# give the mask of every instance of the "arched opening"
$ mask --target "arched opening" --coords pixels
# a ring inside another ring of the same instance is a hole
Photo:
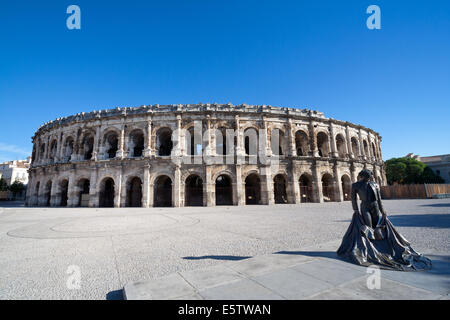
[[[296,132],[295,137],[296,148],[297,156],[308,156],[310,149],[307,135],[304,131],[300,130]]]
[[[51,202],[51,198],[52,180],[48,181],[45,187],[44,199],[45,199],[44,205],[48,207],[50,206]]]
[[[74,144],[74,139],[71,137],[67,137],[64,144],[63,157],[63,161],[67,162],[70,161],[73,152]]]
[[[251,173],[253,174],[248,175],[245,180],[245,194],[246,204],[249,205],[254,205],[261,204],[261,182],[259,176],[255,173]]]
[[[66,180],[62,180],[59,184],[60,192],[60,201],[59,206],[64,207],[66,207],[68,202],[68,180],[64,179]]]
[[[345,158],[346,154],[346,143],[344,137],[340,134],[339,133],[336,137],[336,146],[339,159],[340,158]]]
[[[354,157],[358,157],[360,154],[359,145],[358,140],[354,137],[351,138],[352,152]]]
[[[100,193],[99,206],[102,207],[114,207],[115,190],[115,186],[114,181],[112,178],[106,178],[101,182],[100,187]]]
[[[87,207],[89,206],[89,202],[90,196],[89,197],[90,189],[90,181],[87,179],[82,179],[78,181],[77,187],[78,195],[77,200],[78,198],[77,206],[82,207]]]
[[[257,131],[253,128],[249,128],[244,131],[244,142],[245,154],[248,155],[257,155],[258,151],[258,135]]]
[[[203,182],[201,178],[197,175],[192,174],[188,177],[185,182],[185,206],[203,206]]]
[[[334,184],[333,177],[329,174],[327,173],[323,175],[321,180],[322,184],[322,193],[324,202],[329,202],[334,201]]]
[[[343,200],[346,201],[350,201],[351,199],[351,180],[348,175],[343,175],[341,178],[341,183],[343,196]]]
[[[154,186],[154,207],[172,207],[172,183],[171,179],[167,176],[163,175],[164,176],[159,176],[156,180]]]
[[[377,152],[375,146],[375,145],[372,141],[372,152],[374,159],[377,159],[378,157]]]
[[[57,141],[55,140],[53,140],[50,145],[49,156],[50,157],[48,157],[51,162],[54,162],[56,158],[57,146]]]
[[[126,195],[126,206],[129,207],[141,207],[142,205],[142,182],[140,178],[138,177],[134,177],[127,183],[126,190],[127,194]]]
[[[32,162],[34,163],[36,159],[36,145],[33,146],[32,157]]]
[[[219,155],[226,155],[228,154],[227,145],[226,132],[226,128],[218,128],[220,129],[216,129],[215,134],[216,150],[216,154]]]
[[[285,141],[284,132],[279,129],[273,129],[270,134],[271,138],[270,141],[272,154],[274,155],[278,155],[279,156],[284,155],[285,143]]]
[[[94,137],[93,135],[88,133],[83,138],[81,147],[80,154],[82,154],[84,160],[88,160],[92,159],[94,146]]]
[[[41,143],[43,144],[40,146],[39,156],[39,160],[41,160],[41,161],[45,159],[45,143]]]
[[[40,183],[39,180],[36,184],[35,189],[35,194],[34,192],[35,198],[33,199],[35,199],[33,204],[35,205],[38,204],[39,198]]]
[[[170,128],[162,128],[157,131],[156,147],[159,156],[170,156],[173,147],[172,136],[172,132]]]
[[[369,157],[369,153],[368,144],[366,140],[364,140],[363,143],[364,155],[367,157]]]
[[[105,136],[104,141],[104,145],[106,157],[108,159],[112,159],[116,157],[116,154],[118,150],[118,136],[116,132],[110,131]]]
[[[306,174],[302,174],[300,177],[299,181],[300,191],[300,199],[301,203],[306,203],[313,202],[312,195],[312,181],[311,177]]]
[[[129,138],[129,153],[131,157],[140,157],[143,155],[144,145],[144,135],[142,131],[138,129],[131,132]]]
[[[281,174],[279,174],[274,177],[274,199],[276,204],[284,204],[288,203],[287,198],[286,185],[286,181],[285,177]]]
[[[328,135],[323,132],[319,132],[317,135],[317,144],[318,152],[320,157],[329,157],[329,149],[330,151],[329,144]]]
[[[215,186],[216,205],[231,205],[233,204],[232,197],[233,194],[231,178],[229,176],[225,175],[221,175],[216,179]]]
[[[193,156],[196,155],[202,155],[202,148],[203,150],[202,141],[201,128],[198,128],[193,126],[186,130],[185,138],[186,144],[186,153]]]

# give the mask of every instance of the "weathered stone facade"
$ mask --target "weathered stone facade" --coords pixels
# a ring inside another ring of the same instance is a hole
[[[199,104],[195,105],[158,105],[106,110],[83,113],[49,122],[40,127],[33,138],[34,145],[26,204],[32,206],[99,206],[114,207],[135,206],[150,207],[154,206],[231,205],[314,202],[349,200],[351,183],[356,181],[357,173],[364,168],[372,169],[376,180],[380,185],[386,182],[380,146],[381,137],[373,130],[347,122],[327,118],[320,112],[303,109],[240,105]],[[230,140],[225,133],[228,129],[235,133]]]

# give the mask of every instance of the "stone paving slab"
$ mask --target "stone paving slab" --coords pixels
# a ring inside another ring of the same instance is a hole
[[[243,260],[224,263],[220,265],[187,272],[182,272],[166,277],[150,281],[130,284],[124,287],[125,297],[132,300],[151,299],[180,299],[191,300],[206,299],[229,300],[274,300],[281,299],[296,300],[300,299],[347,300],[364,300],[377,299],[388,300],[395,299],[408,300],[449,299],[450,289],[450,265],[448,261],[448,257],[435,255],[433,272],[402,272],[381,270],[380,289],[368,289],[367,280],[373,273],[367,273],[367,268],[351,264],[347,262],[334,257],[334,253],[324,250],[329,245],[325,245],[321,251],[293,251],[259,256]]]

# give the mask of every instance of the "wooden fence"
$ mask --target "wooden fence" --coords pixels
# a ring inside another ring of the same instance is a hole
[[[381,186],[381,194],[383,199],[422,199],[431,198],[435,194],[450,194],[450,184],[411,184],[407,185],[399,185]]]

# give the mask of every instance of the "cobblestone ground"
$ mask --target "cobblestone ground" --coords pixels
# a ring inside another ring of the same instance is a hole
[[[111,209],[83,208],[34,208],[14,207],[7,203],[0,203],[0,299],[114,299],[126,283],[153,279],[178,271],[191,270],[211,265],[284,250],[297,250],[341,239],[349,224],[352,214],[351,203],[344,203],[200,208],[153,208],[149,209],[133,208]],[[384,203],[392,222],[418,252],[450,256],[450,199],[435,200],[386,200]],[[76,289],[76,281],[79,270],[80,288]]]

